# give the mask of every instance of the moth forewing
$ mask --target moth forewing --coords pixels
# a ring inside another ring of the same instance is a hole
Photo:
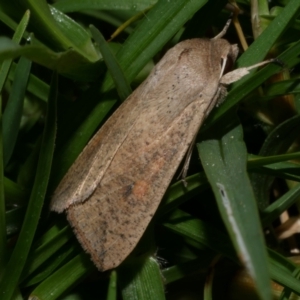
[[[72,204],[83,202],[93,193],[110,163],[115,153],[122,143],[137,118],[140,109],[139,106],[140,103],[137,98],[133,94],[126,100],[120,108],[116,110],[112,121],[108,120],[94,136],[84,149],[70,168],[56,189],[50,203],[51,210],[61,212],[68,208]],[[127,116],[123,114],[127,111]],[[112,122],[116,126],[111,126]]]
[[[58,187],[51,202],[51,209],[59,212],[66,210],[68,219],[84,249],[90,254],[95,265],[102,271],[118,266],[130,253],[138,242],[155,212],[170,182],[205,118],[218,100],[224,87],[220,85],[226,60],[235,60],[238,48],[223,39],[194,39],[181,42],[167,52],[148,77],[119,108],[109,119],[85,148]]]

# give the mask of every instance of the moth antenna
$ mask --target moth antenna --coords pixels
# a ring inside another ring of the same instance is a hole
[[[223,37],[226,33],[231,23],[232,19],[229,19],[226,23],[224,27],[221,32],[211,39],[214,40],[219,39]]]

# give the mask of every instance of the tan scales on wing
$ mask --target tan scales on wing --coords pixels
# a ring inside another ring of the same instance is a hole
[[[135,120],[126,127],[127,131],[118,148],[113,154],[94,191],[88,198],[70,205],[67,210],[68,218],[84,248],[92,255],[92,259],[100,270],[104,270],[117,266],[131,252],[145,230],[157,208],[163,195],[177,168],[210,108],[211,101],[217,100],[218,87],[221,68],[221,62],[212,58],[210,48],[202,44],[212,42],[196,39],[180,43],[169,51],[162,60],[154,69],[148,78],[106,123],[107,128],[117,126],[117,116],[130,114],[127,110],[134,105],[129,103],[139,98],[138,108],[139,114],[134,114]],[[208,74],[203,78],[208,63],[217,71],[212,74]],[[110,134],[106,139],[114,139],[114,128],[106,131]],[[103,165],[103,149],[97,156]],[[203,63],[204,47],[207,52],[207,60]],[[216,85],[210,89],[206,89],[208,85]],[[198,61],[201,54],[202,60]]]

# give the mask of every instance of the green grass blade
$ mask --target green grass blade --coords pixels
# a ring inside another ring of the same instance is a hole
[[[31,194],[22,228],[16,245],[8,263],[6,267],[4,275],[1,279],[0,290],[1,299],[6,300],[10,300],[13,292],[17,287],[20,276],[25,264],[35,233],[39,220],[47,188],[51,168],[56,130],[56,93],[57,85],[55,77],[52,84],[52,88],[49,97],[49,103],[47,117],[43,137],[41,149],[34,186]]]
[[[286,162],[282,162],[280,163],[276,163],[269,165],[265,165],[265,166],[252,169],[250,169],[251,173],[259,173],[263,175],[276,176],[276,177],[291,180],[298,182],[300,182],[300,164],[296,163]]]
[[[49,85],[47,84],[36,76],[32,74],[30,74],[27,87],[27,91],[31,93],[37,97],[39,99],[45,102],[49,101],[48,100],[49,89]],[[9,75],[8,79],[12,80],[14,79],[16,66],[13,62]]]
[[[90,259],[84,252],[82,252],[50,276],[34,289],[31,293],[29,299],[55,300],[65,292],[73,286],[80,281],[89,273],[95,268]]]
[[[21,121],[24,99],[31,67],[31,61],[23,57],[21,57],[18,63],[16,70],[15,78],[7,105],[3,114],[3,141],[4,147],[3,152],[4,165],[8,165],[7,164],[11,156],[16,143],[17,138]]]
[[[36,28],[36,32],[35,35],[43,40],[57,50],[65,50],[72,48],[90,61],[95,61],[99,58],[98,54],[93,45],[87,32],[76,22],[56,9],[48,5],[46,1],[42,0],[43,1],[24,0],[24,5],[30,9],[32,16],[32,21]]]
[[[121,100],[123,101],[124,100],[130,95],[132,91],[130,86],[115,56],[112,52],[104,38],[99,30],[98,30],[92,25],[91,24],[90,29],[94,39],[98,45],[104,60],[111,75]]]
[[[206,254],[210,254],[208,255],[193,259],[183,263],[166,268],[162,270],[162,273],[165,279],[165,283],[167,284],[184,278],[196,272],[197,272],[197,276],[201,276],[204,278],[206,275],[211,262],[215,255],[216,254],[211,251],[210,251]]]
[[[282,162],[290,160],[299,160],[300,156],[300,152],[292,152],[294,153],[290,153],[279,155],[273,155],[265,157],[263,156],[256,156],[252,155],[249,159],[247,164],[249,169],[251,169],[262,166],[267,165],[276,164],[274,163]],[[299,168],[300,166],[300,165],[298,166]]]
[[[14,34],[12,40],[17,43],[20,43],[21,40],[29,22],[30,12],[27,10],[24,15]],[[5,61],[4,61],[1,66],[0,77],[0,94],[2,90],[7,77],[12,63],[12,60],[10,59]]]
[[[273,21],[263,33],[256,39],[242,56],[238,59],[237,63],[238,67],[249,66],[264,59],[266,55],[270,50],[272,46],[293,21],[296,17],[300,9],[300,4],[298,0],[291,0],[281,13]],[[277,72],[279,72],[282,67],[273,65],[269,65],[253,75],[252,71],[250,75],[244,77],[244,78],[233,84],[230,92],[226,98],[226,101],[217,109],[212,112],[209,117],[209,125],[215,122],[225,114],[229,110],[232,108],[250,92],[260,85],[269,77]],[[299,54],[300,48],[300,42],[298,42],[289,48],[277,57],[283,63],[289,68],[300,62]],[[205,129],[209,129],[210,125]]]
[[[269,225],[280,216],[280,214],[284,212],[286,210],[298,200],[299,200],[300,194],[300,184],[298,184],[266,208],[262,213],[262,222],[263,226],[265,226]]]
[[[195,242],[191,244],[195,247],[200,248],[204,246],[216,252],[221,254],[234,261],[238,262],[238,259],[230,241],[227,235],[219,230],[200,220],[178,209],[170,214],[167,219],[162,225],[175,233],[184,237],[190,240]]]
[[[200,174],[195,174],[184,179],[187,184],[186,188],[181,180],[175,183],[167,190],[156,214],[158,218],[171,211],[188,200],[196,196],[201,192],[209,188],[209,184],[206,177],[205,173],[198,173]]]
[[[147,62],[164,46],[166,42],[170,40],[189,19],[189,18],[207,2],[206,0],[194,1],[180,0],[176,0],[171,3],[167,1],[159,1],[147,14],[143,21],[130,36],[125,42],[123,46],[117,54],[118,60],[121,66],[126,71],[127,79],[131,82]],[[112,86],[111,79],[107,78],[103,85],[104,92]]]
[[[59,233],[54,234],[50,239],[44,242],[38,247],[33,250],[28,257],[20,279],[20,282],[26,278],[31,274],[59,249],[69,241],[73,236],[73,234],[69,226],[64,227]]]
[[[272,299],[269,273],[267,263],[267,258],[256,202],[247,173],[246,167],[247,155],[246,148],[243,142],[243,134],[241,126],[237,126],[222,137],[218,139],[213,139],[205,141],[197,145],[200,156],[208,179],[212,187],[221,215],[238,255],[250,274],[254,281],[261,299]]]
[[[220,253],[238,263],[238,259],[234,252],[232,245],[228,237],[224,233],[213,227],[213,226],[179,210],[177,210],[172,213],[164,224],[164,226],[179,235],[186,237],[191,241],[195,241],[191,245],[200,247],[199,246],[203,245],[211,249],[217,253]],[[300,289],[299,282],[293,275],[296,267],[288,260],[279,254],[271,250],[268,250],[269,255],[267,260],[271,276],[272,279],[285,286],[293,290],[295,293],[300,294]]]
[[[269,52],[271,48],[274,44],[279,38],[294,21],[298,17],[300,10],[300,4],[298,0],[291,0],[269,25],[262,33],[250,46],[238,60],[237,63],[238,67],[251,65],[263,60]],[[234,84],[234,86],[240,85],[248,79],[245,78]]]
[[[300,116],[296,116],[287,120],[279,125],[268,135],[263,144],[260,150],[259,155],[264,156],[276,155],[281,154],[286,152],[298,136],[300,128]],[[274,179],[274,178],[264,174],[252,174],[251,179],[257,201],[260,209],[263,209],[269,205],[269,189]]]
[[[117,272],[114,270],[113,270],[110,275],[110,279],[108,287],[108,291],[106,299],[109,300],[117,300]]]
[[[61,52],[56,52],[42,44],[36,42],[32,36],[31,38],[34,42],[30,45],[19,46],[11,40],[5,37],[0,37],[0,61],[7,59],[15,58],[21,56],[23,56],[37,63],[66,76],[75,79],[83,81],[93,81],[99,77],[99,65],[98,61],[100,57],[96,57],[94,61],[89,61],[88,59],[72,48]]]
[[[279,254],[271,250],[269,250],[269,265],[270,271],[272,275],[272,279],[278,282],[282,285],[292,290],[299,295],[300,295],[299,284],[299,280],[295,277],[295,273],[297,273],[300,271],[298,267],[297,267],[288,260]]]
[[[58,1],[53,5],[58,9],[65,13],[70,12],[74,12],[84,10],[114,10],[114,9],[121,10],[134,10],[138,11],[143,10],[156,3],[158,0],[129,0],[125,1],[121,0],[96,0],[98,1],[92,0],[87,0],[83,1],[79,0],[65,0],[63,1]]]
[[[165,299],[163,283],[163,279],[161,275],[159,264],[155,258],[151,256],[147,258],[141,263],[140,261],[138,269],[130,265],[124,265],[120,268],[119,273],[119,278],[121,286],[123,299],[126,300],[137,300],[141,299],[150,300],[158,300]],[[128,281],[129,277],[132,280]]]
[[[7,249],[7,244],[6,213],[5,203],[4,184],[4,175],[3,154],[3,145],[2,124],[2,110],[0,110],[0,270],[4,270],[4,266],[5,267],[8,254]],[[0,93],[0,107],[2,107],[2,97]],[[2,275],[2,271],[0,271],[0,276]]]
[[[263,99],[270,99],[279,96],[290,94],[296,94],[300,93],[300,83],[299,78],[293,78],[293,79],[278,81],[280,82],[275,82],[271,84],[266,88],[264,90],[264,95]]]
[[[73,244],[67,243],[58,251],[45,263],[32,274],[22,282],[21,286],[24,287],[29,287],[34,285],[35,286],[45,280],[49,277],[57,270],[76,256],[82,250],[76,245],[75,247]]]
[[[1,143],[0,164],[0,223],[0,270],[4,270],[4,266],[6,263],[6,233],[7,235],[6,226],[5,205],[4,182],[3,172],[4,168],[3,157],[3,128],[2,128],[4,120],[1,111],[1,138],[0,145]],[[22,38],[29,21],[29,17],[30,15],[29,11],[26,11],[18,26],[17,27],[12,39],[14,42],[19,43]],[[6,80],[8,76],[11,67],[12,59],[4,61],[1,65],[0,72],[0,94],[1,94]],[[2,94],[0,98],[2,101]],[[2,107],[1,103],[0,107]]]

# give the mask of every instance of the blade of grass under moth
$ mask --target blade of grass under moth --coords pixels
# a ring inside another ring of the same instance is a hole
[[[49,85],[47,84],[36,76],[32,74],[30,74],[27,87],[27,90],[39,99],[45,102],[49,101],[48,100],[49,89]],[[13,80],[15,75],[16,64],[14,63],[13,63],[10,70],[8,77],[11,80]]]
[[[44,39],[47,44],[52,46],[54,49],[65,50],[70,48],[74,49],[84,57],[91,61],[95,61],[99,59],[99,56],[93,45],[87,32],[76,22],[53,7],[49,6],[47,2],[43,0],[41,1],[25,0],[23,5],[32,11],[32,21],[35,25],[36,30],[35,34],[39,39]]]
[[[30,16],[30,12],[27,10],[24,15],[16,29],[16,30],[13,36],[12,40],[17,43],[21,43],[20,42],[27,27],[29,20]],[[1,66],[0,75],[0,94],[2,90],[12,64],[12,59],[11,59],[3,61]]]
[[[205,173],[198,173],[200,174],[195,174],[186,178],[187,186],[185,187],[181,180],[173,184],[166,192],[162,200],[155,217],[159,218],[172,210],[198,194],[204,190],[209,189],[209,184],[206,177]]]
[[[106,299],[109,300],[116,300],[117,298],[117,274],[116,270],[113,270],[110,275],[110,279],[109,282],[107,295]]]
[[[187,183],[187,187],[184,186],[181,180],[175,183],[167,190],[156,214],[156,218],[163,216],[167,213],[193,197],[200,192],[209,188],[209,184],[206,177],[205,173],[199,173],[188,177],[185,179]],[[255,156],[251,155],[247,162],[247,169],[256,172],[258,167],[264,167],[271,171],[274,169],[274,172],[279,173],[282,168],[286,173],[281,175],[285,178],[297,179],[298,177],[292,173],[295,173],[300,172],[300,165],[289,163],[285,163],[280,165],[275,163],[299,158],[300,152],[291,153],[282,155],[265,157],[259,156]],[[291,169],[291,173],[289,175],[288,170]],[[263,170],[259,171],[263,173]],[[296,170],[299,168],[299,171]]]
[[[220,253],[238,263],[239,263],[238,259],[234,252],[234,250],[228,236],[211,225],[200,220],[186,213],[176,209],[169,217],[163,225],[175,233],[188,238],[192,241],[194,241],[193,245],[204,245],[217,253]],[[269,249],[268,252],[268,265],[270,270],[271,278],[282,285],[290,288],[299,295],[300,293],[299,281],[293,277],[293,273],[296,267],[289,260],[277,253]]]
[[[291,289],[292,290],[299,295],[300,294],[299,287],[299,280],[294,275],[300,271],[299,267],[298,267],[289,260],[274,251],[269,249],[268,251],[269,259],[269,264],[270,272],[272,275],[272,279],[276,281],[287,288]]]
[[[165,280],[165,284],[168,284],[184,278],[188,276],[197,272],[198,279],[202,277],[204,278],[206,275],[210,264],[215,255],[212,251],[208,251],[207,255],[199,257],[200,258],[193,259],[183,263],[166,268],[162,270],[162,276],[163,274]]]
[[[28,79],[31,67],[31,61],[23,57],[21,57],[16,68],[15,79],[13,83],[11,92],[5,110],[3,114],[3,146],[4,144],[3,155],[4,165],[6,166],[13,152],[19,131],[23,108],[24,99],[27,86]]]
[[[57,38],[61,41],[66,40],[66,50],[70,48],[76,49],[74,50],[81,55],[91,62],[96,62],[100,58],[98,53],[93,44],[87,31],[77,22],[76,22],[68,16],[62,13],[58,10],[53,7],[48,5],[47,1],[40,1],[38,2],[30,0],[25,0],[32,3],[32,5],[36,6],[40,8],[43,6],[42,3],[43,2],[51,9],[46,11],[45,12],[47,16],[50,11],[50,18],[45,21],[40,13],[39,16],[43,26],[49,27],[50,34],[56,29],[55,27],[57,26],[62,34],[61,36],[54,37]]]
[[[261,99],[270,99],[275,97],[284,95],[289,94],[296,94],[300,93],[300,78],[298,77],[299,78],[294,78],[277,82],[274,82],[264,89],[264,95]]]
[[[62,267],[46,279],[33,290],[28,298],[31,299],[56,300],[60,296],[66,291],[68,290],[81,280],[92,271],[96,268],[95,267],[86,253],[82,252],[82,253],[78,255],[67,263]],[[68,276],[65,275],[68,274]]]
[[[104,38],[99,30],[98,30],[92,25],[91,24],[90,29],[93,37],[95,41],[98,45],[104,60],[106,64],[111,76],[113,79],[116,88],[118,92],[119,96],[122,101],[126,99],[131,93],[132,91],[123,71],[115,57]]]
[[[213,294],[212,296],[213,291],[213,287],[214,269],[212,268],[211,267],[208,271],[207,275],[205,279],[203,300],[213,300]]]
[[[122,10],[134,10],[139,11],[145,9],[150,6],[156,3],[158,0],[149,0],[145,1],[129,0],[125,1],[121,0],[103,0],[99,1],[89,0],[84,1],[78,0],[65,0],[63,1],[58,1],[54,3],[55,7],[65,13],[86,10],[115,10],[113,9]]]
[[[88,61],[86,57],[83,56],[73,48],[70,48],[62,52],[57,52],[38,42],[33,35],[29,38],[33,41],[31,45],[20,46],[9,39],[5,37],[0,37],[0,61],[2,60],[14,58],[21,56],[23,56],[39,64],[75,80],[84,81],[93,81],[98,79],[100,65],[99,60],[92,62]]]
[[[5,9],[2,10],[1,8],[3,8],[2,5],[6,6],[6,3],[1,2],[0,5],[0,21],[6,25],[7,27],[11,29],[15,32],[17,31],[17,27],[18,27],[20,23],[18,23],[8,14],[10,13],[5,12]],[[26,39],[28,36],[26,32],[24,32],[23,37]],[[26,13],[26,11],[23,15],[23,18]],[[20,14],[20,18],[21,20],[21,16]]]
[[[183,25],[198,9],[206,3],[206,0],[196,1],[180,0],[170,2],[166,1],[160,1],[147,13],[146,17],[129,37],[124,44],[120,51],[115,55],[129,82],[131,82],[134,78],[144,66],[163,46]],[[110,99],[104,98],[93,110],[80,126],[67,137],[63,147],[58,154],[56,158],[59,168],[57,175],[59,181],[82,150],[98,126],[116,103],[116,99]],[[113,82],[111,77],[108,74],[102,85],[101,91],[106,92],[112,88]],[[162,14],[165,17],[161,18]]]
[[[165,299],[165,296],[163,284],[163,279],[161,275],[160,268],[157,260],[154,257],[150,256],[145,259],[142,264],[140,261],[137,268],[132,265],[124,265],[119,269],[119,273],[118,275],[122,292],[122,296],[124,300],[136,300],[140,299],[151,300],[161,300]]]
[[[31,9],[31,24],[35,29],[35,33],[34,43],[22,47],[18,47],[13,43],[9,44],[6,38],[2,37],[0,39],[1,53],[0,58],[15,58],[22,55],[29,59],[73,78],[83,80],[94,80],[98,78],[99,68],[99,63],[96,63],[100,57],[93,44],[87,31],[79,24],[70,18],[54,8],[49,8],[48,4],[44,1],[28,1],[23,4]],[[13,29],[17,26],[8,16],[0,14],[0,18],[2,17],[4,23]],[[19,5],[16,10],[21,14],[22,10]],[[8,6],[8,11],[11,3],[7,2]],[[40,41],[41,39],[44,43],[44,46]]]
[[[156,3],[158,0],[149,0],[145,1],[135,0],[113,0],[115,1],[107,0],[103,0],[99,1],[89,0],[84,1],[80,0],[67,0],[63,1],[58,1],[53,5],[58,9],[64,12],[72,12],[91,9],[93,10],[97,9],[114,10],[112,9],[123,10],[134,10],[138,11],[143,10]]]
[[[269,6],[267,1],[265,0],[257,0],[259,1],[255,1],[251,2],[251,10],[252,30],[254,38],[255,40],[267,26],[269,22],[265,22],[263,18],[261,18],[261,15],[269,15]]]
[[[73,243],[67,243],[61,248],[51,257],[34,272],[27,277],[21,284],[23,288],[39,284],[46,279],[51,276],[54,272],[65,264],[66,264],[78,254],[81,250],[77,244]]]
[[[249,169],[253,169],[253,168],[261,166],[274,164],[278,162],[282,162],[290,160],[299,160],[300,158],[300,152],[295,152],[291,153],[288,153],[280,155],[273,155],[265,157],[263,156],[256,156],[252,155],[249,159],[247,164],[248,168]],[[300,168],[300,164],[298,167]]]
[[[6,233],[7,235],[6,228],[5,203],[4,188],[4,181],[3,172],[4,168],[3,157],[3,138],[2,127],[3,119],[2,121],[3,116],[1,111],[1,138],[0,145],[1,143],[0,166],[0,208],[0,223],[1,221],[0,228],[0,270],[4,270],[4,266],[6,262]],[[15,42],[19,43],[23,35],[28,24],[30,15],[29,11],[26,11],[18,26],[17,27],[12,39]],[[4,61],[1,65],[0,76],[0,94],[1,94],[12,63],[12,59]],[[0,107],[2,107],[1,103]],[[1,101],[1,95],[0,98]]]
[[[121,66],[126,72],[127,77],[130,83],[143,67],[164,45],[189,19],[189,18],[207,2],[206,0],[197,1],[193,2],[184,0],[176,0],[171,3],[163,1],[159,1],[146,15],[146,17],[143,21],[129,37],[125,42],[124,45],[116,55]],[[112,81],[111,78],[107,77],[102,86],[103,91],[110,89],[112,85]],[[160,17],[164,14],[164,18]]]
[[[259,167],[258,167],[248,170],[252,173],[259,173],[265,175],[273,176],[284,179],[300,182],[300,164],[296,163],[286,162],[282,162],[280,163],[276,163]]]
[[[57,233],[55,233],[47,240],[30,252],[20,278],[20,282],[22,281],[32,273],[55,253],[73,237],[73,233],[69,226],[65,226],[64,228]]]
[[[239,263],[233,247],[227,235],[204,222],[178,209],[172,212],[164,222],[162,225],[175,233],[187,238],[199,244],[198,248],[205,246],[212,250],[225,256],[234,261]]]
[[[129,10],[129,12],[126,11],[118,12],[110,10],[111,11],[93,10],[83,10],[85,11],[81,11],[81,13],[92,18],[97,20],[98,21],[102,21],[110,25],[111,25],[118,30],[118,28],[122,27],[128,20],[128,18],[131,18],[132,14]],[[122,32],[126,33],[127,35],[131,34],[134,30],[135,26],[131,26],[134,25],[131,23],[130,25],[125,28],[124,28]],[[141,12],[137,13],[141,15]],[[141,17],[144,17],[144,13],[143,16]]]
[[[272,295],[267,260],[267,256],[255,198],[252,189],[247,173],[246,165],[247,159],[247,153],[243,138],[242,126],[238,125],[218,139],[213,139],[204,141],[197,145],[199,153],[204,169],[213,191],[218,205],[219,210],[233,244],[242,262],[255,282],[259,294],[262,300],[272,299]]]
[[[270,224],[279,217],[281,213],[282,213],[286,210],[298,200],[300,196],[300,184],[297,184],[296,186],[291,189],[266,208],[262,213],[262,226],[266,226]]]
[[[132,33],[131,25],[135,23],[137,21],[143,18],[148,11],[154,6],[152,5],[147,8],[134,15],[118,26],[118,27],[111,35],[109,40],[111,41],[113,39],[117,37],[120,33],[128,31],[128,33]]]
[[[19,185],[6,177],[4,179],[5,190],[5,194],[6,204],[9,206],[14,205],[21,206],[27,203],[28,196],[30,192]]]
[[[22,226],[23,221],[25,213],[26,213],[26,208],[24,207],[19,207],[17,208],[16,208],[6,211],[6,217],[5,215],[6,221],[6,237],[9,238],[11,237],[18,232],[19,232]]]
[[[6,221],[6,209],[5,204],[4,183],[4,176],[3,155],[3,145],[2,124],[2,110],[0,110],[0,271],[0,276],[2,276],[2,270],[3,272],[8,257],[7,246],[7,242]],[[0,107],[2,107],[2,97],[0,92]]]
[[[271,176],[288,180],[291,180],[296,182],[300,182],[300,169],[299,164],[289,163],[274,163],[276,164],[266,165],[262,167],[258,167],[250,170],[250,175],[253,173],[258,173],[258,174]]]
[[[51,167],[54,148],[54,143],[56,131],[56,105],[57,81],[56,74],[53,78],[50,92],[48,109],[39,160],[34,184],[28,205],[25,217],[21,231],[15,247],[5,269],[3,277],[1,278],[0,291],[1,299],[6,300],[10,300],[13,292],[17,286],[20,276],[25,264],[34,236],[38,224],[47,188]]]
[[[300,127],[300,116],[296,116],[289,119],[282,123],[273,130],[267,137],[262,146],[260,150],[259,155],[263,156],[270,155],[285,153],[296,139],[298,138]],[[257,174],[251,173],[251,179],[255,195],[260,209],[264,209],[269,203],[269,190],[274,178],[271,177],[265,174]]]

